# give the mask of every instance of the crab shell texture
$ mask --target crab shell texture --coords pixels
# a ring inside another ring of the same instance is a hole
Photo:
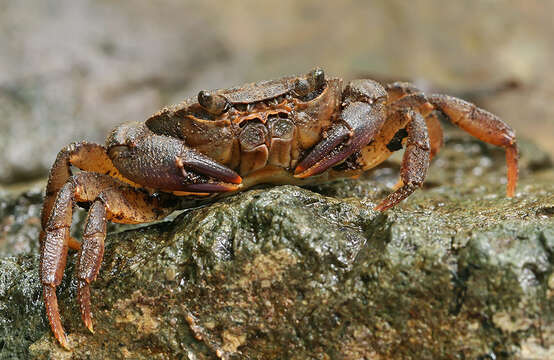
[[[200,105],[196,97],[187,99],[171,108],[164,109],[150,117],[145,123],[129,123],[116,128],[107,141],[107,148],[114,164],[125,177],[142,186],[150,189],[171,192],[177,195],[203,195],[203,191],[196,192],[184,191],[182,172],[176,170],[174,160],[181,148],[181,143],[238,173],[243,181],[227,190],[241,190],[259,183],[292,183],[301,185],[329,179],[330,173],[311,179],[295,178],[292,171],[306,151],[319,142],[327,129],[340,118],[342,98],[342,79],[334,78],[321,81],[303,94],[298,94],[298,88],[314,82],[310,78],[316,70],[305,76],[286,77],[281,79],[248,84],[238,87],[210,92],[210,96],[225,101],[224,110],[221,114],[213,114]],[[166,152],[165,163],[158,163],[155,171],[135,157],[123,157],[122,150],[147,136],[149,132],[163,137],[160,142],[150,144],[142,156],[161,157],[160,152]],[[151,175],[155,172],[166,174],[163,180]],[[192,182],[212,180],[195,178]]]

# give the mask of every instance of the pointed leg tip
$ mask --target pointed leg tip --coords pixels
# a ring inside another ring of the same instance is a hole
[[[69,350],[69,346],[65,332],[61,323],[61,320],[59,312],[55,287],[50,285],[44,285],[43,287],[45,307],[46,309],[46,314],[49,321],[52,332],[57,340],[61,346],[67,350]]]
[[[95,333],[94,332],[92,321],[92,317],[90,297],[90,288],[88,283],[84,281],[80,281],[77,294],[79,305],[80,305],[81,317],[84,324],[91,333]]]
[[[61,346],[66,350],[70,350],[69,344],[67,340],[67,338],[65,334],[60,334],[62,335],[55,335],[56,338]]]
[[[85,320],[85,325],[89,331],[93,334],[95,333],[92,322],[91,318],[88,318],[86,322]]]

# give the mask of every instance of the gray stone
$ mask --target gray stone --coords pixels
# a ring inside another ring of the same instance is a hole
[[[548,359],[554,350],[554,302],[553,247],[554,169],[522,166],[522,176],[515,199],[505,198],[503,152],[458,133],[449,134],[447,144],[431,168],[428,185],[395,208],[382,214],[372,209],[389,191],[385,184],[394,184],[397,174],[393,162],[358,180],[345,180],[304,189],[290,185],[248,191],[204,207],[186,211],[173,220],[137,229],[110,233],[101,272],[92,289],[95,334],[89,334],[81,321],[75,297],[74,254],[70,258],[65,277],[58,291],[63,321],[72,350],[68,352],[56,344],[43,314],[36,249],[0,259],[0,358],[188,358],[262,358],[321,359],[397,358],[430,359],[460,357],[532,358]],[[530,164],[543,153],[522,151],[522,164]]]

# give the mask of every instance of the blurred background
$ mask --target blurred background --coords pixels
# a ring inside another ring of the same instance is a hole
[[[372,77],[381,80],[411,80],[426,88],[477,99],[480,105],[499,115],[516,129],[518,136],[531,139],[554,155],[554,2],[549,0],[479,1],[403,0],[359,1],[223,1],[134,0],[126,2],[101,0],[0,0],[0,184],[44,179],[57,153],[65,145],[78,139],[102,143],[109,130],[121,122],[145,119],[160,108],[205,89],[224,87],[304,72],[315,66],[322,66],[328,74],[345,78]]]

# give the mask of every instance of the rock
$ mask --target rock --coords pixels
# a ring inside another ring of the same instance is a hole
[[[121,358],[146,359],[154,358],[227,359],[258,358],[322,359],[397,358],[551,358],[554,350],[554,259],[554,171],[540,151],[522,151],[522,177],[515,199],[505,198],[503,152],[454,131],[431,168],[427,186],[390,211],[380,214],[372,209],[389,190],[384,184],[395,184],[397,173],[393,162],[358,180],[346,180],[304,189],[293,186],[281,186],[248,191],[201,208],[187,210],[173,220],[130,230],[109,233],[101,274],[92,287],[94,334],[90,334],[81,322],[75,295],[74,267],[75,255],[70,256],[65,277],[58,291],[64,327],[68,333],[71,351],[66,351],[56,344],[45,319],[38,276],[38,255],[35,248],[26,246],[0,258],[0,357],[48,359]],[[32,192],[10,201],[34,207],[39,200]],[[37,233],[37,222],[25,220],[33,230],[13,230],[7,234]]]

